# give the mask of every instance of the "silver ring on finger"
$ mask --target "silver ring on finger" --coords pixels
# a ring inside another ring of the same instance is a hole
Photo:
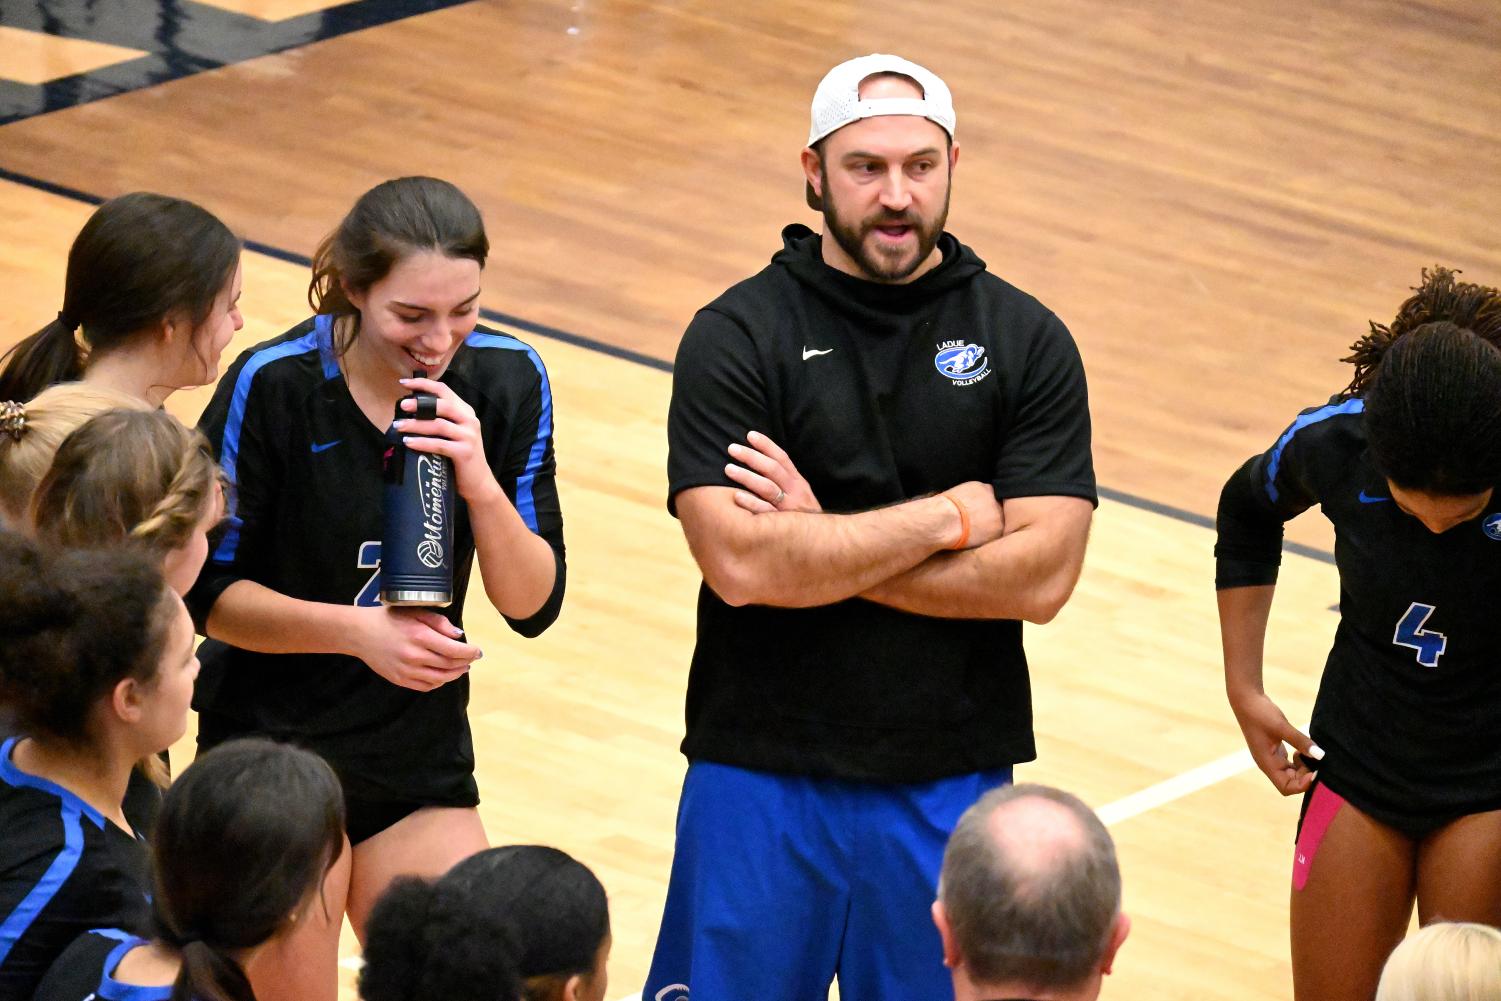
[[[786,495],[785,489],[779,488],[779,492],[772,502],[773,507],[779,506],[781,502],[785,499]]]

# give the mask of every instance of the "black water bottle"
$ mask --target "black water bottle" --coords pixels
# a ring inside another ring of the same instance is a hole
[[[452,461],[447,457],[408,449],[394,424],[387,429],[383,465],[383,517],[380,601],[387,605],[442,607],[451,604],[453,585],[453,520],[455,504]],[[406,399],[416,399],[415,414],[406,413],[397,405],[395,419],[431,420],[437,416],[437,397],[431,394],[416,392]],[[426,373],[418,371],[413,377],[424,378]]]

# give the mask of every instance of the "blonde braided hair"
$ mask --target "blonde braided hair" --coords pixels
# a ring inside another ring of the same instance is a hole
[[[159,558],[186,544],[218,496],[219,471],[203,436],[164,411],[114,411],[99,414],[77,429],[59,446],[54,461],[32,498],[31,519],[38,537],[59,545],[76,547],[131,542]]]

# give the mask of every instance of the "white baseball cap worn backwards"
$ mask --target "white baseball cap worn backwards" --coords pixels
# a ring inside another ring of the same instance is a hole
[[[848,60],[831,69],[817,87],[812,103],[809,146],[848,124],[867,118],[894,115],[911,115],[925,118],[937,124],[953,137],[957,123],[950,90],[940,78],[922,66],[897,56],[886,54],[871,54]],[[920,98],[888,98],[861,100],[859,93],[861,82],[877,74],[896,74],[908,77],[916,82],[924,95]]]

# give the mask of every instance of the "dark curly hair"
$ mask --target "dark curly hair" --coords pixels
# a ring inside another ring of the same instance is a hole
[[[1370,332],[1353,345],[1347,361],[1355,365],[1355,375],[1343,395],[1364,397],[1364,422],[1370,451],[1378,469],[1398,486],[1438,496],[1477,495],[1501,482],[1501,295],[1496,288],[1455,280],[1457,272],[1439,266],[1422,272],[1422,282],[1401,306],[1391,325],[1370,324]]]
[[[411,877],[395,880],[376,905],[367,924],[359,994],[362,1001],[417,1001],[439,997],[447,1001],[548,1001],[559,996],[568,976],[596,974],[596,956],[610,929],[605,891],[590,869],[555,848],[532,845],[489,849],[461,862],[435,883]]]
[[[140,555],[122,550],[61,550],[47,553],[19,535],[0,531],[0,702],[12,708],[24,732],[78,746],[88,746],[92,738],[89,730],[93,706],[126,677],[148,682],[155,678],[174,619],[178,599],[167,589],[160,569]]]
[[[1437,322],[1448,322],[1472,332],[1484,341],[1501,347],[1501,293],[1496,288],[1457,280],[1460,271],[1436,265],[1431,269],[1422,269],[1420,285],[1412,288],[1413,294],[1399,306],[1396,316],[1389,326],[1368,321],[1369,332],[1350,346],[1351,355],[1340,360],[1355,365],[1354,377],[1343,393],[1345,397],[1363,395],[1380,369],[1382,361],[1393,344],[1424,325]]]

